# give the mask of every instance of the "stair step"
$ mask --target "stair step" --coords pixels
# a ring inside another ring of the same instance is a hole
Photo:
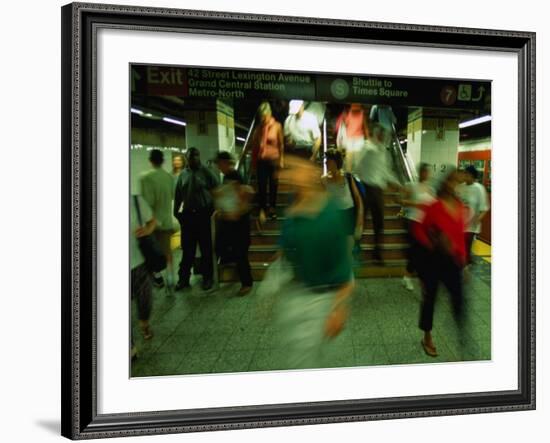
[[[406,260],[400,259],[387,259],[384,266],[377,265],[374,261],[364,261],[353,267],[356,278],[368,278],[399,277],[404,275],[406,267]],[[220,266],[220,281],[225,282],[238,281],[236,270],[234,265],[229,264]],[[251,262],[251,270],[254,281],[261,281],[264,277],[269,264],[266,262]]]
[[[384,218],[396,217],[400,211],[401,205],[394,203],[386,203],[384,207]],[[285,216],[285,212],[288,205],[284,204],[276,203],[276,210],[277,218],[282,218]],[[258,218],[259,209],[255,207],[252,211],[253,218]]]
[[[384,230],[391,230],[404,229],[404,222],[402,218],[395,215],[386,215],[384,218]],[[276,220],[266,220],[262,228],[262,232],[270,232],[280,230],[285,217],[278,217]],[[251,230],[256,232],[257,228],[257,216],[253,216],[251,219]],[[369,214],[366,220],[365,228],[368,230],[372,230],[373,227],[371,218]]]
[[[277,197],[276,202],[278,206],[287,206],[291,204],[293,197],[294,193],[286,191],[287,192],[281,192],[277,191]],[[257,194],[256,194],[253,200],[254,205],[257,207],[258,203],[257,198]]]
[[[386,215],[384,218],[384,230],[393,229],[403,229],[404,225],[404,222],[402,218],[394,215],[390,216]],[[368,216],[366,220],[365,229],[373,229],[372,217]]]
[[[277,245],[281,234],[279,230],[261,231],[252,230],[251,235],[251,241],[252,245]],[[386,229],[383,231],[382,242],[385,243],[407,243],[407,231],[403,229]],[[360,243],[365,244],[374,242],[374,231],[371,229],[365,229]]]
[[[252,262],[260,262],[267,263],[273,261],[278,250],[277,245],[273,244],[271,245],[251,245],[249,251],[249,260]],[[384,260],[401,259],[405,259],[408,247],[408,244],[404,243],[385,243],[381,245],[381,252]],[[374,260],[374,246],[371,244],[362,244],[359,256],[362,261]]]

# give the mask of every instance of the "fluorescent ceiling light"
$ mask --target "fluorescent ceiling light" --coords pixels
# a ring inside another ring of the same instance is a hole
[[[186,126],[186,122],[185,122],[178,120],[167,117],[163,117],[163,121],[170,123],[177,124],[177,125]]]
[[[491,115],[486,115],[467,121],[463,122],[459,124],[459,128],[464,128],[480,124],[486,122],[491,121],[492,119]]]
[[[245,140],[246,142],[246,139],[242,137],[236,137],[236,140],[244,142]]]
[[[138,115],[142,115],[143,113],[144,112],[140,110],[135,108],[131,108],[131,113],[138,114]]]

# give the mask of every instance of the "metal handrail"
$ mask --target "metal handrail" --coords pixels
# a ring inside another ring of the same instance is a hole
[[[244,142],[242,150],[236,163],[236,168],[238,171],[240,167],[245,158],[248,148],[249,141],[256,122],[256,117],[254,117],[250,126],[248,130],[247,135]]]
[[[213,271],[213,283],[214,289],[219,289],[220,284],[219,277],[219,266],[218,259],[216,251],[216,225],[217,211],[214,211],[210,218],[211,224],[211,237],[212,249]]]
[[[400,162],[400,171],[404,177],[403,177],[405,182],[412,182],[416,181],[416,177],[411,168],[407,157],[403,151],[401,145],[397,136],[397,132],[394,125],[392,123],[392,143],[394,155],[396,155]]]
[[[327,126],[326,117],[323,117],[323,176],[327,175],[327,161],[326,157],[327,147]]]

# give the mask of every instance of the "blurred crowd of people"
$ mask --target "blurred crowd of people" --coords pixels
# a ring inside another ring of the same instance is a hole
[[[151,310],[151,288],[167,285],[180,292],[190,288],[197,246],[201,257],[199,268],[203,291],[210,291],[214,286],[215,261],[235,263],[241,286],[237,295],[248,295],[254,286],[249,258],[251,216],[255,202],[260,227],[269,219],[277,219],[277,197],[279,183],[286,183],[293,193],[282,224],[275,270],[286,269],[284,286],[272,284],[279,276],[267,274],[265,285],[271,284],[280,299],[280,325],[288,337],[289,367],[316,367],[319,363],[324,343],[337,335],[345,325],[354,288],[353,253],[363,236],[366,216],[371,216],[374,234],[373,256],[375,264],[384,265],[383,249],[385,193],[389,188],[399,193],[408,239],[407,266],[403,284],[409,290],[414,290],[414,276],[418,277],[422,300],[419,310],[419,326],[423,333],[421,344],[427,355],[438,356],[432,334],[435,299],[441,282],[449,293],[457,325],[464,325],[464,270],[472,264],[472,243],[489,208],[486,190],[477,180],[477,171],[472,165],[461,171],[449,164],[438,177],[432,177],[430,164],[418,165],[418,181],[403,186],[394,176],[388,151],[395,122],[391,108],[350,104],[335,120],[334,131],[336,147],[322,151],[322,119],[307,110],[303,101],[294,100],[289,103],[289,113],[284,122],[276,121],[268,101],[260,103],[249,145],[255,190],[236,168],[236,160],[230,152],[220,151],[214,160],[216,170],[203,165],[199,149],[190,146],[185,156],[174,156],[172,175],[163,168],[164,156],[161,150],[150,150],[151,169],[141,177],[141,192],[131,200],[131,292],[138,305],[139,326],[145,340],[154,336],[148,321]],[[164,275],[149,268],[139,238],[152,236],[166,260]],[[182,254],[175,283],[171,239],[179,227]],[[216,224],[214,241],[212,223]]]

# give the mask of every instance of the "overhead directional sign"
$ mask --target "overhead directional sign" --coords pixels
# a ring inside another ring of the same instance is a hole
[[[337,74],[321,74],[304,72],[270,71],[212,68],[143,65],[132,65],[130,76],[132,93],[140,95],[168,95],[192,98],[211,98],[243,100],[282,99],[286,100],[297,99],[346,103],[355,102],[379,104],[475,109],[487,107],[490,103],[491,82],[487,81],[425,78]]]

